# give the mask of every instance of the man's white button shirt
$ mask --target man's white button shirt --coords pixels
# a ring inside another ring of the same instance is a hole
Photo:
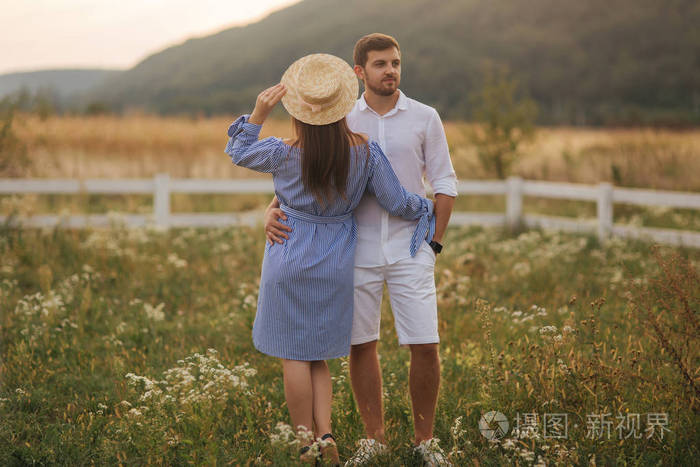
[[[434,192],[456,197],[456,176],[450,159],[448,146],[440,117],[435,109],[407,97],[399,90],[399,97],[394,108],[381,117],[367,105],[363,94],[347,117],[348,125],[352,131],[366,134],[381,146],[402,185],[409,191],[425,196],[424,176]],[[366,193],[355,211],[358,230],[358,239],[355,256],[355,266],[368,267],[386,265],[410,257],[409,246],[416,222],[389,215],[378,203],[374,195]]]

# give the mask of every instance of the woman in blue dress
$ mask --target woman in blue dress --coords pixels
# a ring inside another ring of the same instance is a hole
[[[229,128],[226,150],[234,164],[272,174],[276,196],[293,232],[282,244],[266,243],[263,261],[257,311],[252,332],[254,346],[261,352],[282,359],[286,400],[293,426],[313,430],[317,440],[302,448],[301,461],[313,462],[317,449],[312,449],[318,442],[323,459],[338,464],[338,455],[331,429],[332,383],[326,360],[349,355],[353,305],[353,276],[356,227],[352,213],[366,191],[370,191],[390,214],[418,222],[410,245],[405,245],[413,257],[426,237],[431,239],[434,228],[433,205],[430,200],[408,192],[402,187],[379,145],[348,129],[345,118],[355,103],[358,93],[358,81],[351,67],[340,58],[326,54],[314,54],[299,59],[285,72],[280,83],[259,93],[253,114],[240,116]],[[295,129],[295,139],[289,141],[274,137],[257,140],[261,126],[273,108],[280,100],[291,115]]]

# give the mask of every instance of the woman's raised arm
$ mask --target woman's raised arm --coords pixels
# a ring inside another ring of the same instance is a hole
[[[278,84],[262,91],[258,96],[255,107],[252,114],[239,117],[228,129],[229,140],[224,151],[231,157],[234,164],[262,172],[273,172],[278,166],[285,152],[285,146],[281,139],[272,137],[258,141],[258,136],[263,124],[276,104],[280,101],[286,92],[285,85]]]

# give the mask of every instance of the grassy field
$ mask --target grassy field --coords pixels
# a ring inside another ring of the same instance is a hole
[[[288,423],[279,362],[254,350],[251,339],[264,237],[260,228],[154,230],[121,228],[117,222],[112,230],[0,230],[0,465],[55,464],[71,465],[216,464],[286,465],[292,463],[294,447],[284,423]],[[442,383],[435,433],[456,465],[689,465],[700,455],[700,316],[700,252],[616,239],[601,245],[594,237],[535,231],[513,234],[491,229],[450,227],[436,270],[440,316]],[[234,178],[262,176],[232,165],[223,151],[230,117],[195,119],[142,116],[53,117],[17,116],[11,129],[26,150],[26,159],[11,160],[22,176],[52,178],[149,177],[164,171],[175,177]],[[677,190],[700,191],[700,131],[617,130],[544,128],[526,148],[514,171],[527,178]],[[380,352],[385,384],[384,404],[392,456],[381,460],[386,465],[419,465],[410,448],[412,424],[407,385],[409,351],[398,347],[391,314],[385,299]],[[151,196],[0,196],[0,214],[152,212]],[[334,385],[333,421],[343,459],[349,457],[363,432],[349,384],[347,358],[331,362]],[[615,205],[615,223],[700,230],[700,212]],[[177,194],[171,200],[173,212],[247,211],[265,207],[268,194],[235,196]],[[460,179],[488,179],[464,135],[465,123],[445,123],[454,165]],[[479,417],[492,409],[503,413],[511,424],[537,413],[539,433],[521,426],[522,439],[511,430],[500,442],[489,442],[478,430]],[[595,204],[525,198],[524,212],[577,217],[595,217]],[[459,196],[455,210],[504,212],[505,199],[497,196]],[[567,437],[543,437],[544,415],[567,413]],[[289,122],[270,121],[262,135],[290,136]]]
[[[288,423],[279,361],[255,351],[250,340],[264,240],[261,229],[172,230],[168,231],[115,229],[102,231],[0,230],[0,465],[57,464],[69,465],[218,464],[283,465],[293,463],[293,446],[287,446],[284,423]],[[688,465],[700,455],[699,380],[700,251],[665,248],[651,249],[649,244],[614,240],[603,246],[593,237],[531,231],[512,236],[496,230],[450,228],[436,270],[440,316],[442,382],[435,433],[456,465]],[[410,448],[412,421],[407,389],[408,351],[398,347],[391,314],[385,300],[380,348],[387,427],[392,455],[381,460],[386,465],[419,465]],[[330,364],[334,382],[333,422],[343,459],[348,457],[363,429],[350,390],[347,359],[337,359]],[[522,428],[523,439],[510,432],[498,442],[488,442],[477,429],[480,416],[493,409],[504,413],[513,428],[517,416],[539,414],[539,432]],[[568,436],[558,439],[543,437],[543,416],[553,413],[567,413]],[[605,413],[611,435],[594,429],[594,420]],[[654,428],[653,417],[666,417]]]

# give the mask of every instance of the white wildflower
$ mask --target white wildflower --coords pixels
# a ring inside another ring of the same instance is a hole
[[[283,422],[278,422],[275,427],[274,432],[270,434],[270,439],[273,445],[285,445],[292,446],[298,444],[298,441],[294,432],[293,428],[289,425]]]
[[[529,263],[527,262],[519,262],[515,264],[514,264],[511,270],[515,274],[519,276],[525,276],[531,273],[531,267]]]
[[[512,450],[516,448],[516,445],[513,439],[512,438],[508,438],[504,440],[502,444],[502,447],[507,450]]]
[[[466,429],[465,431],[462,427],[463,418],[462,416],[458,416],[454,421],[452,426],[451,429],[452,439],[457,440],[466,434]]]
[[[161,321],[164,319],[165,315],[162,310],[165,305],[163,302],[154,307],[146,302],[144,305],[144,310],[148,319],[155,321]]]
[[[167,262],[177,268],[182,268],[186,266],[188,264],[186,260],[178,257],[176,253],[170,253],[167,258]]]
[[[180,444],[180,439],[179,435],[175,434],[175,435],[168,434],[165,439],[167,442],[168,446],[174,447]]]
[[[568,366],[564,363],[562,359],[558,359],[557,361],[557,365],[558,365],[560,370],[565,373],[569,370]]]
[[[108,211],[106,216],[108,220],[110,227],[115,228],[122,228],[126,226],[126,218],[124,214],[119,212],[113,211]]]
[[[139,400],[147,403],[151,406],[158,406],[164,404],[191,405],[225,401],[230,395],[233,390],[237,389],[248,395],[248,378],[253,376],[258,372],[246,363],[237,366],[230,369],[223,366],[216,357],[217,352],[213,349],[209,349],[206,356],[198,353],[177,362],[179,365],[163,372],[163,381],[155,381],[148,378],[130,373],[126,375],[130,385],[144,388]]]
[[[530,462],[534,460],[535,453],[525,448],[521,448],[518,452],[518,455],[524,460]]]
[[[539,333],[542,335],[557,334],[558,330],[556,326],[545,326],[539,329]]]
[[[313,433],[310,429],[303,425],[298,425],[297,428],[297,437],[302,444],[306,444],[314,439],[313,434]]]

